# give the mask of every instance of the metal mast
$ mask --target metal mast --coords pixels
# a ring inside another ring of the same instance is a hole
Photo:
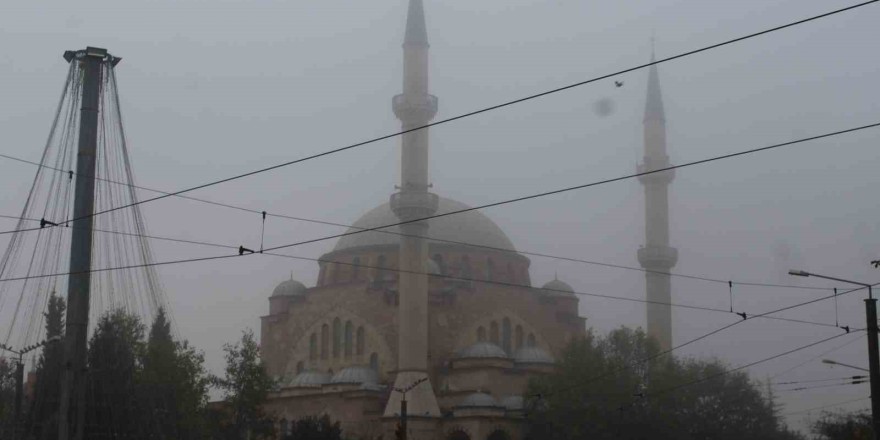
[[[86,393],[86,361],[90,294],[93,220],[95,176],[99,109],[105,64],[109,64],[112,69],[121,59],[109,55],[106,49],[88,47],[84,50],[66,51],[64,55],[65,61],[80,63],[82,89],[74,203],[70,261],[64,343],[64,358],[59,421],[59,440],[82,439],[84,430]]]
[[[669,245],[668,187],[675,177],[673,170],[641,176],[640,180],[644,187],[645,197],[645,245],[638,250],[638,261],[646,271],[646,299],[654,303],[647,303],[647,334],[658,342],[660,350],[665,351],[672,347],[671,307],[660,303],[671,303],[671,280],[667,273],[675,266],[678,257],[677,249]],[[644,162],[638,166],[638,172],[645,172],[670,166],[666,145],[665,115],[656,65],[651,65],[649,73],[644,121]],[[653,50],[651,61],[655,61]]]
[[[408,223],[400,226],[403,235],[400,242],[399,257],[398,352],[398,364],[394,388],[403,389],[419,381],[426,382],[408,391],[407,402],[409,413],[420,416],[440,417],[439,408],[428,375],[427,366],[428,328],[428,283],[426,273],[428,252],[427,242],[419,237],[427,235],[429,226],[426,221]],[[422,0],[410,0],[403,48],[404,56],[403,93],[393,98],[393,109],[404,131],[425,125],[436,115],[438,98],[428,93],[428,42]],[[437,211],[438,197],[428,191],[428,128],[403,134],[401,150],[401,178],[400,191],[391,196],[391,208],[402,222],[428,217]],[[402,394],[393,392],[385,408],[385,417],[392,417],[400,410]]]

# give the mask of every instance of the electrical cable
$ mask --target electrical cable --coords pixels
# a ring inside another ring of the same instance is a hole
[[[870,0],[864,2],[838,9],[732,39],[650,62],[553,89],[519,98],[408,129],[304,157],[240,174],[187,188],[163,195],[92,213],[87,216],[91,217],[163,199],[172,196],[181,194],[266,172],[352,149],[365,145],[400,136],[404,134],[451,122],[543,97],[627,73],[711,50],[824,18],[875,3],[880,0]],[[645,174],[673,169],[678,167],[669,167],[660,170],[656,170]],[[0,234],[5,234],[23,231],[5,231]],[[565,190],[558,190],[547,194],[556,194]],[[587,186],[580,186],[572,189],[582,188]],[[75,218],[69,221],[79,220]]]
[[[789,416],[825,409],[845,405],[851,403],[863,401],[871,399],[869,397],[859,398],[830,404],[792,412],[782,414],[782,416]]]

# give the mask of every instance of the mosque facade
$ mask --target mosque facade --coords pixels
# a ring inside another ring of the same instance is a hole
[[[529,258],[517,252],[514,243],[492,219],[460,202],[433,194],[427,175],[428,128],[401,135],[401,183],[388,202],[377,206],[358,219],[330,252],[321,257],[317,284],[310,287],[292,279],[277,285],[269,299],[269,314],[261,318],[261,354],[268,373],[277,379],[278,387],[271,393],[265,409],[279,419],[279,436],[289,429],[290,423],[305,417],[326,415],[339,422],[349,438],[394,439],[405,399],[408,440],[521,440],[531,399],[524,395],[530,378],[551,373],[565,346],[574,338],[586,335],[585,318],[578,315],[578,298],[571,286],[556,278],[538,287],[532,284]],[[410,0],[404,42],[403,92],[391,101],[404,131],[428,124],[436,112],[439,99],[428,93],[428,42],[422,0]],[[675,262],[668,245],[666,191],[671,176],[642,181],[646,187],[646,248],[639,251],[639,261],[650,270],[668,270]],[[657,69],[651,68],[646,113],[646,167],[667,162]],[[668,309],[649,309],[648,332],[664,344],[671,342]],[[647,278],[648,299],[669,297],[669,280]]]

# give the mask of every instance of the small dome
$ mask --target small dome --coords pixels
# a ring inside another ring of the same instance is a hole
[[[500,405],[506,409],[510,411],[519,411],[524,409],[524,401],[522,396],[518,395],[512,395],[504,398],[500,401]]]
[[[487,358],[503,358],[507,360],[508,356],[502,348],[490,342],[478,342],[460,351],[458,357],[460,359]]]
[[[477,408],[498,407],[500,406],[493,397],[485,393],[479,392],[475,392],[465,397],[456,407],[459,408]]]
[[[555,362],[553,358],[545,351],[537,347],[523,347],[515,352],[514,359],[516,363],[531,364],[554,364]]]
[[[551,294],[574,294],[574,289],[568,284],[564,282],[557,279],[555,279],[543,285],[542,288]]]
[[[318,387],[331,381],[331,377],[328,373],[319,371],[309,370],[298,374],[291,380],[287,384],[288,387]]]
[[[334,375],[330,381],[331,384],[374,384],[378,383],[377,372],[368,366],[353,366],[344,368]]]
[[[301,295],[307,290],[306,286],[295,280],[291,279],[283,282],[278,285],[273,291],[271,297],[292,296]]]

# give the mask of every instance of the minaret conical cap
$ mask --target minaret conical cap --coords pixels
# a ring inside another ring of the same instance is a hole
[[[428,41],[423,3],[422,0],[410,0],[409,3],[406,27],[404,45],[421,45],[428,46]]]
[[[656,64],[649,66],[649,72],[645,113],[644,121],[665,121],[665,115],[661,92],[658,72]],[[651,63],[655,62],[655,57],[652,50]]]

